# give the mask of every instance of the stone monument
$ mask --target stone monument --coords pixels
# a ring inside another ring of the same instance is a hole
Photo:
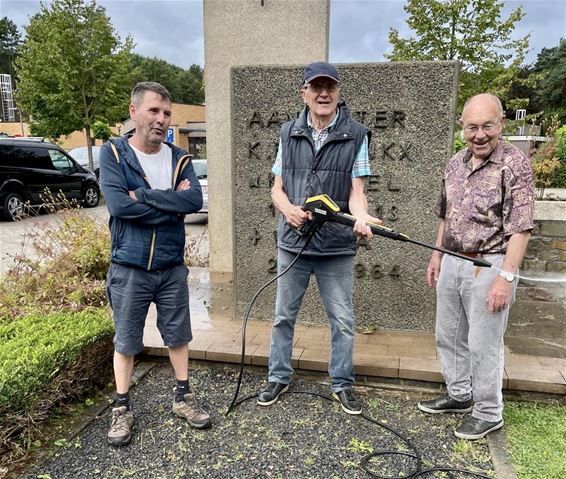
[[[221,281],[232,278],[233,257],[232,230],[232,160],[230,156],[232,149],[230,129],[231,125],[230,67],[240,65],[292,65],[327,60],[330,0],[240,0],[236,1],[218,0],[204,0],[205,79],[208,169],[209,181],[209,259],[211,278]]]
[[[383,219],[385,225],[420,241],[434,243],[438,222],[432,211],[437,198],[443,170],[452,148],[458,80],[458,64],[453,62],[383,63],[338,65],[342,80],[342,99],[346,101],[353,117],[371,129],[370,158],[372,176],[367,179],[367,194],[371,213]],[[232,126],[234,249],[234,273],[237,313],[240,317],[257,289],[276,274],[276,212],[271,204],[270,191],[273,178],[270,171],[275,158],[281,124],[298,115],[304,105],[299,95],[303,67],[247,66],[232,68]],[[435,293],[426,285],[426,271],[431,251],[421,247],[380,237],[360,241],[355,263],[354,301],[358,327],[371,329],[433,330]],[[313,279],[305,296],[299,322],[326,323],[325,314]],[[252,318],[273,320],[276,288],[274,284],[263,293],[252,312]]]

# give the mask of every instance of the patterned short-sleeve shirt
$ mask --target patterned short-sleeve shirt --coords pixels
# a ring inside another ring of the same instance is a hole
[[[445,221],[443,246],[449,250],[467,252],[496,253],[506,253],[508,240],[511,235],[532,229],[534,225],[534,198],[532,169],[529,160],[519,149],[500,139],[492,153],[477,169],[472,170],[471,152],[467,149],[459,152],[450,159],[445,170],[441,192],[434,212]]]

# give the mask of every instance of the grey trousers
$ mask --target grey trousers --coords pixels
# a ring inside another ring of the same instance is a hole
[[[490,421],[498,421],[502,419],[503,404],[502,397],[502,383],[504,364],[504,338],[510,306],[501,312],[489,313],[487,300],[490,287],[499,272],[492,268],[478,268],[469,261],[462,260],[448,255],[443,256],[440,275],[437,286],[436,345],[448,393],[454,399],[460,401],[474,400],[473,418]],[[485,255],[488,261],[498,268],[502,265],[504,254]],[[511,304],[515,301],[516,279],[512,291]]]

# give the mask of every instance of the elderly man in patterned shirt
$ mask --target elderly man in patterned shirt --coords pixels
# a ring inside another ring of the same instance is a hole
[[[504,337],[510,306],[513,302],[517,283],[515,276],[522,261],[533,226],[533,181],[530,163],[520,150],[500,138],[503,127],[504,115],[500,100],[491,94],[480,94],[469,99],[464,107],[461,119],[464,134],[468,147],[451,158],[446,167],[441,193],[435,211],[441,220],[435,244],[471,257],[482,256],[492,264],[493,268],[480,268],[467,261],[437,252],[433,253],[427,271],[428,284],[437,290],[436,343],[444,378],[447,385],[447,394],[437,399],[419,402],[418,409],[428,413],[473,413],[454,431],[457,437],[470,440],[479,439],[503,426],[502,378],[504,365]]]

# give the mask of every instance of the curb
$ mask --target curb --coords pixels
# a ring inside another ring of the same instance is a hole
[[[494,432],[486,437],[493,465],[497,479],[518,479],[516,471],[512,463],[511,458],[508,452],[508,448],[506,439],[504,429],[499,430]]]
[[[113,392],[105,395],[83,413],[79,421],[70,425],[66,433],[61,434],[69,442],[76,438],[88,425],[98,417],[113,404]],[[36,457],[26,469],[26,473],[35,474],[55,453],[56,448],[50,446],[39,452]],[[136,386],[157,364],[156,362],[146,361],[141,361],[134,365],[134,370],[130,386],[130,390]]]

